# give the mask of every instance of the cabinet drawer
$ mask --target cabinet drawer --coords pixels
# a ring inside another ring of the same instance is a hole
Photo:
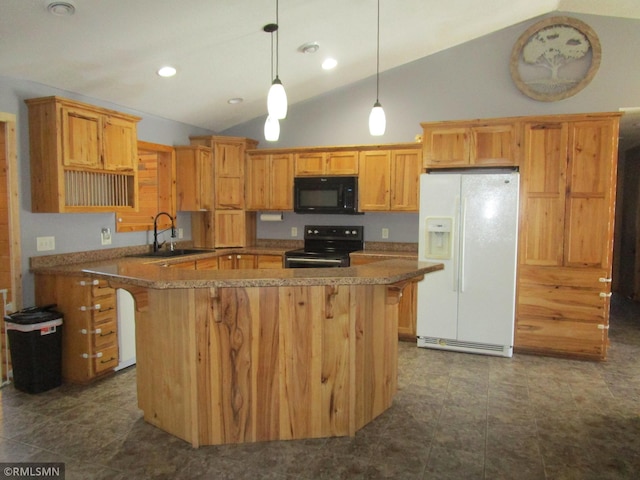
[[[105,280],[101,279],[94,279],[92,283],[92,297],[101,297],[105,296],[110,295],[115,297],[115,289],[109,286]]]
[[[94,366],[94,370],[96,374],[115,368],[118,364],[118,349],[117,344],[108,346],[96,352],[95,358],[93,358]]]
[[[117,332],[116,321],[115,320],[96,325],[92,332],[92,343],[95,350],[98,351],[103,347],[113,344],[117,344]]]

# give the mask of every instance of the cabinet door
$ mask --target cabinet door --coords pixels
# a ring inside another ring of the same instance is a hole
[[[97,113],[76,108],[70,107],[64,107],[61,109],[62,117],[62,137],[63,147],[62,156],[64,166],[92,168],[96,169],[102,167],[102,152],[100,146],[102,139],[102,125],[101,116]]]
[[[136,123],[128,120],[112,116],[104,117],[102,126],[103,130],[102,140],[104,167],[107,170],[130,171],[134,170],[137,154],[137,142]]]
[[[472,127],[471,132],[472,137],[470,145],[470,164],[481,166],[509,166],[518,164],[518,156],[517,139],[518,127],[517,123],[513,123],[502,125],[492,125]]]
[[[269,255],[265,254],[263,255],[258,255],[257,258],[256,268],[263,269],[283,269],[283,257],[280,255]]]
[[[612,121],[585,121],[571,124],[569,130],[569,168],[567,174],[567,195],[564,246],[564,260],[566,266],[603,268],[610,272],[612,263],[616,165],[617,157],[615,142],[618,136],[613,131]]]
[[[295,154],[295,176],[320,176],[325,174],[325,154],[321,152],[317,152],[313,153],[301,153]]]
[[[470,156],[470,132],[468,128],[464,127],[452,127],[434,127],[424,128],[423,143],[424,141],[424,166],[429,168],[432,167],[457,167],[468,165]]]
[[[270,175],[270,156],[265,154],[251,154],[247,156],[246,175],[246,190],[245,195],[246,209],[251,210],[265,210],[269,208],[269,194],[271,190],[271,183],[273,180]]]
[[[228,254],[230,255],[223,255],[217,258],[218,264],[218,269],[221,270],[229,270],[234,269],[235,264],[234,255]]]
[[[521,218],[519,247],[521,264],[544,266],[562,266],[563,260],[566,172],[567,146],[567,123],[533,123],[524,125],[524,157],[521,175]]]
[[[274,210],[293,210],[293,180],[294,176],[293,167],[293,156],[290,154],[275,154],[271,156],[270,169],[270,192],[268,208]]]
[[[340,151],[338,152],[330,152],[326,154],[325,173],[329,175],[357,175],[359,166],[359,155],[357,151]]]
[[[209,257],[211,258],[200,259],[196,260],[196,270],[214,270],[218,269],[219,262],[217,257]]]
[[[244,165],[245,161],[244,154],[245,149],[244,144],[234,143],[215,143],[214,148],[215,176],[216,181],[215,186],[215,208],[232,209],[244,209]]]
[[[215,210],[215,230],[214,234],[215,238],[215,247],[217,248],[246,246],[246,212],[238,210]]]
[[[359,194],[359,203],[358,207],[359,211],[388,211],[390,207],[390,179],[391,155],[389,151],[360,151],[358,188]]]
[[[213,165],[211,152],[210,148],[199,146],[176,147],[176,177],[177,211],[196,211],[213,209]]]
[[[235,254],[235,268],[240,269],[254,269],[256,265],[256,256],[251,254]]]
[[[417,212],[419,208],[419,179],[422,167],[421,151],[417,150],[395,150],[391,152],[391,168],[390,189],[391,193],[390,204],[390,210],[395,211],[408,211]]]

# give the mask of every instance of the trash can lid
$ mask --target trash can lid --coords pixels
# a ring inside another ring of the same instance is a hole
[[[5,315],[5,322],[16,323],[16,324],[27,325],[45,322],[60,318],[62,318],[62,313],[53,310],[49,310],[50,306],[46,307],[33,307],[27,308],[9,315]]]

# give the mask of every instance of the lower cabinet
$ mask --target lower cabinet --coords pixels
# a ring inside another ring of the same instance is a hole
[[[256,268],[263,269],[275,269],[282,268],[283,260],[281,255],[269,254],[237,254],[222,255],[217,258],[218,262],[217,267],[219,269],[252,269]]]
[[[60,275],[36,275],[35,280],[36,305],[57,304],[56,309],[63,314],[62,337],[62,377],[65,382],[76,383],[88,383],[101,376],[112,372],[119,362],[117,322],[116,291],[107,285],[106,281],[83,277]]]
[[[417,282],[412,282],[404,287],[399,305],[398,320],[398,339],[404,341],[416,342],[417,332]],[[361,265],[391,258],[391,257],[352,256],[350,260],[350,265],[353,266]]]

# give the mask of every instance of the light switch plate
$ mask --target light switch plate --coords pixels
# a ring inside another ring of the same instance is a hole
[[[112,238],[110,228],[104,226],[101,230],[101,244],[104,245],[111,245],[112,241]]]
[[[37,243],[36,247],[37,251],[50,251],[55,250],[55,236],[44,236],[42,237],[36,237]]]

